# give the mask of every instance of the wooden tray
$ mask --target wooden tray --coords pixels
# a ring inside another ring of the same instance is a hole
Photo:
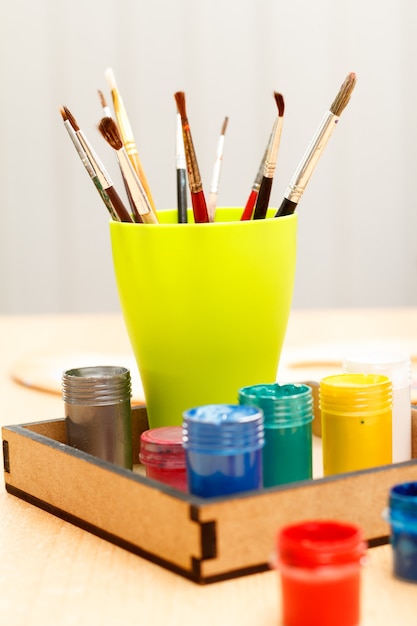
[[[361,526],[371,547],[388,541],[389,526],[382,518],[390,487],[395,484],[417,479],[417,410],[413,409],[413,461],[327,478],[299,482],[286,486],[220,498],[203,499],[183,493],[131,471],[117,467],[66,445],[65,419],[10,426],[2,428],[5,484],[8,492],[101,537],[200,584],[213,582],[267,570],[277,531],[282,525],[309,518],[329,518],[353,522]],[[134,458],[138,458],[139,434],[148,427],[145,407],[137,407],[132,410]]]

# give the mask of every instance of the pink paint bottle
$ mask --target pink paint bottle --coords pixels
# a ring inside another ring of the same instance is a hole
[[[185,452],[182,441],[182,426],[168,426],[146,430],[142,433],[140,441],[140,451],[139,460],[145,467],[147,477],[164,483],[184,492],[188,491],[187,482]]]
[[[360,619],[360,566],[364,562],[366,543],[363,539],[361,530],[354,525],[330,520],[313,520],[286,526],[278,533],[276,547],[276,565],[281,575],[283,626],[358,626]]]

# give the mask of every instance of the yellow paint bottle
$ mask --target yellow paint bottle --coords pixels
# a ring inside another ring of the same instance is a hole
[[[392,383],[387,376],[375,374],[351,373],[344,373],[326,377],[321,380],[319,398],[322,424],[323,466],[325,476],[369,468],[392,463]]]

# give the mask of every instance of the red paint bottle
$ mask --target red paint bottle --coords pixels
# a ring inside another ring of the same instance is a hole
[[[185,452],[182,441],[182,426],[168,426],[146,430],[141,434],[139,459],[146,469],[146,477],[162,482],[182,491],[188,491]]]
[[[284,626],[358,626],[360,619],[360,567],[363,562],[367,547],[360,529],[354,525],[330,520],[312,520],[284,527],[278,534],[276,546],[277,566],[280,571],[281,579],[283,622]]]

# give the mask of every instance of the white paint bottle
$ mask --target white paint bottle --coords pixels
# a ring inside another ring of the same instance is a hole
[[[349,373],[373,373],[387,376],[391,379],[393,392],[392,415],[392,442],[393,447],[392,454],[393,463],[405,462],[410,460],[412,443],[411,430],[411,358],[407,353],[400,351],[368,348],[363,350],[357,350],[346,355],[343,360],[343,371]]]

